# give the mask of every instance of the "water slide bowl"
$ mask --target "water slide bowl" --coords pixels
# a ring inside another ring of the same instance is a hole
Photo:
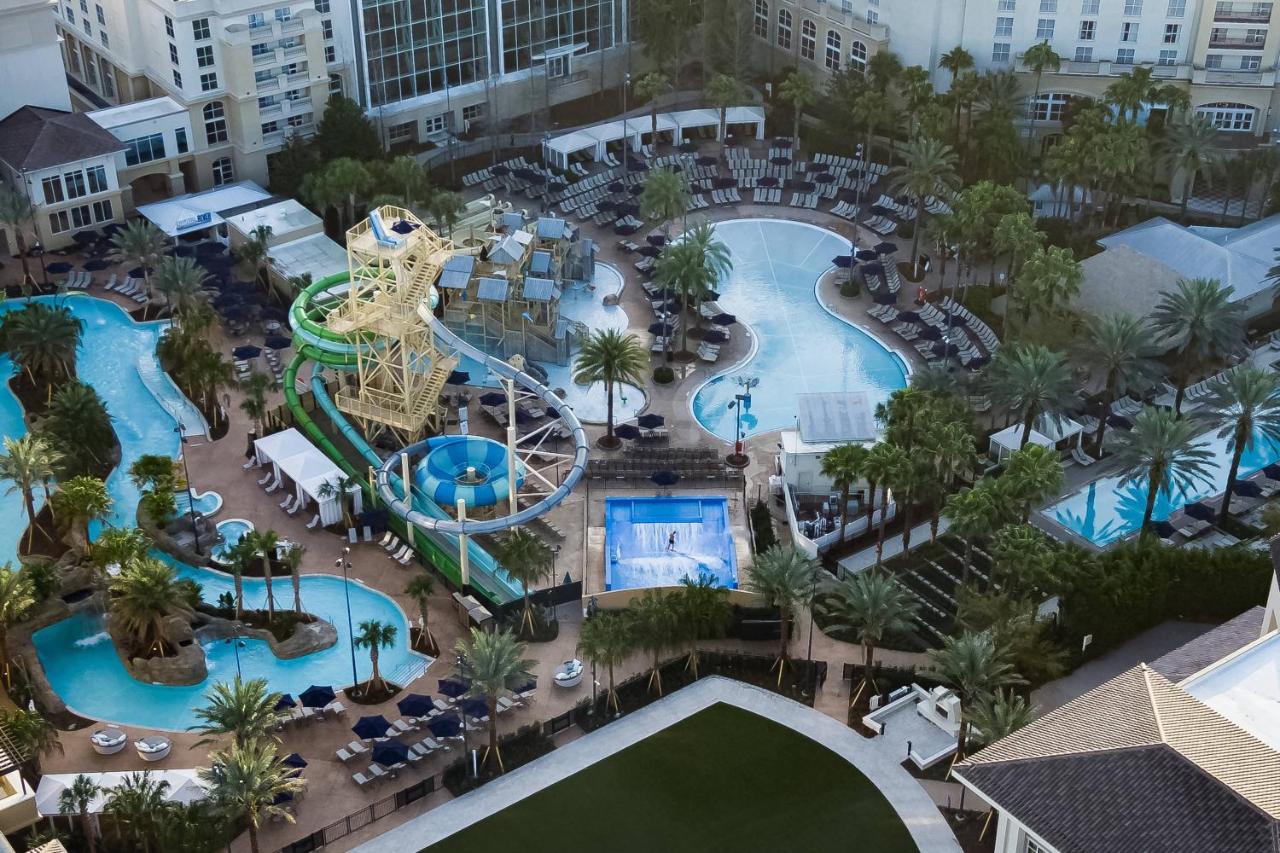
[[[491,506],[507,498],[510,494],[512,477],[507,462],[506,447],[502,443],[480,436],[440,436],[428,441],[428,454],[416,465],[415,480],[418,489],[445,508],[454,507],[459,498],[464,500],[468,508]],[[523,482],[524,474],[518,462],[515,477],[517,488]]]

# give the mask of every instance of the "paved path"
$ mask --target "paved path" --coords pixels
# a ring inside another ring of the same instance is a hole
[[[875,544],[838,561],[840,568],[848,572],[859,572],[874,565],[876,561],[876,549]],[[883,561],[902,554],[902,542],[901,533],[886,537],[883,552]],[[928,521],[912,528],[911,542],[917,546],[930,540],[930,526]],[[939,522],[938,532],[941,536],[949,527],[949,519],[943,518]]]
[[[962,849],[928,793],[898,763],[898,757],[876,740],[866,740],[825,714],[765,690],[725,678],[708,677],[514,771],[423,816],[410,821],[354,849],[360,853],[397,853],[429,846],[494,813],[716,703],[726,703],[756,713],[808,737],[837,753],[870,779],[894,807],[920,849],[934,853],[958,853]]]

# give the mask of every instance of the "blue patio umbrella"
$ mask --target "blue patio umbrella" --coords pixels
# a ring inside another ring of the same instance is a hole
[[[1262,493],[1259,484],[1251,480],[1238,480],[1235,485],[1234,493],[1239,496],[1252,498],[1261,497]]]
[[[49,273],[60,274],[70,272],[73,268],[73,263],[62,261],[47,264],[45,268]]]
[[[506,402],[506,395],[498,392],[490,392],[480,396],[479,401],[481,405],[490,406],[499,405]]]
[[[705,333],[703,337],[704,341],[715,344],[723,343],[729,340],[729,336],[725,333],[717,330],[713,330]]]
[[[607,198],[599,203],[599,208],[603,210],[617,210],[620,203],[617,199],[611,198]]]
[[[432,720],[427,723],[428,730],[436,737],[450,737],[455,736],[462,730],[462,720],[455,714],[446,714]]]
[[[650,481],[661,487],[670,487],[675,485],[681,480],[681,475],[674,471],[664,469],[656,471],[649,477]]]
[[[148,269],[144,271],[144,267],[140,266],[128,271],[128,275],[133,278],[138,279],[144,278],[144,272],[149,275],[153,270]]]
[[[390,766],[406,762],[408,758],[409,750],[408,745],[396,740],[391,740],[378,744],[373,747],[371,758],[373,762],[385,766]]]
[[[634,216],[640,213],[640,206],[633,202],[625,202],[618,205],[617,211],[621,217],[629,215]]]
[[[640,430],[635,424],[622,424],[614,427],[614,433],[617,437],[629,440],[634,440],[640,438]]]
[[[933,343],[932,350],[933,354],[939,357],[945,358],[955,354],[956,348],[947,342],[943,341]]]
[[[898,247],[896,244],[889,242],[882,242],[875,245],[874,250],[880,255],[894,254],[898,251]]]
[[[1166,539],[1172,537],[1176,532],[1173,526],[1168,521],[1157,521],[1153,526],[1153,528],[1159,538]]]
[[[715,315],[711,318],[711,322],[717,325],[729,326],[737,323],[736,316],[728,313],[720,313]]]
[[[850,268],[853,263],[853,259],[852,255],[841,255],[833,258],[832,261],[833,265],[840,268]]]
[[[441,694],[452,698],[456,698],[466,693],[470,688],[469,683],[463,680],[446,678],[438,680],[438,689]]]
[[[453,370],[450,374],[445,384],[458,385],[464,385],[471,381],[471,377],[469,372],[461,370]]]
[[[398,234],[410,234],[415,228],[415,224],[403,219],[398,221],[391,226],[391,230]]]
[[[1185,505],[1184,510],[1185,514],[1191,518],[1203,521],[1211,522],[1215,521],[1217,513],[1213,508],[1202,502],[1198,502]]]
[[[889,305],[896,304],[897,300],[897,293],[886,291],[877,292],[873,296],[873,300],[876,304]]]
[[[757,186],[770,187],[777,187],[779,183],[778,178],[771,176],[767,176],[757,179]]]
[[[389,722],[381,715],[362,716],[352,727],[352,731],[362,739],[369,739],[385,736],[390,726]]]
[[[607,186],[608,191],[612,193],[622,193],[627,187],[620,181],[614,181]]]
[[[674,326],[660,322],[652,323],[648,328],[649,334],[664,336],[670,335],[674,329]]]
[[[95,242],[101,238],[101,234],[97,231],[93,229],[86,229],[76,232],[72,235],[72,239],[79,244],[86,245]]]
[[[823,173],[814,177],[813,181],[818,184],[829,184],[835,182],[835,176],[830,173]]]
[[[334,701],[336,697],[334,690],[329,686],[311,685],[299,695],[299,700],[304,707],[317,708],[323,707]]]
[[[699,166],[712,166],[717,164],[717,158],[710,156],[704,155],[696,158],[695,162]]]
[[[113,236],[124,228],[124,225],[120,223],[110,223],[102,228],[104,236],[109,238]]]
[[[268,336],[264,342],[267,348],[274,350],[280,350],[289,348],[292,344],[291,338],[281,336]]]
[[[863,262],[876,261],[879,257],[874,250],[864,249],[856,252],[854,256],[856,259]]]
[[[770,161],[773,165],[784,166],[792,164],[791,158],[783,156],[772,157]]]
[[[308,766],[308,762],[298,753],[294,752],[283,758],[281,763],[286,766],[298,769],[302,769]]]
[[[296,701],[291,694],[286,693],[282,694],[275,707],[276,710],[283,710],[292,708],[296,705]]]
[[[512,175],[521,179],[526,180],[534,173],[529,169],[525,167],[518,167],[512,171]]]
[[[84,270],[89,271],[97,271],[109,268],[112,265],[110,261],[99,258],[88,261],[82,265]]]
[[[480,718],[488,716],[488,706],[486,700],[479,698],[472,698],[461,703],[460,707],[463,714],[474,718]]]
[[[1265,466],[1262,470],[1263,472],[1268,478],[1280,480],[1280,464],[1273,464]]]
[[[422,694],[411,693],[398,701],[397,708],[403,716],[418,717],[424,716],[434,710],[434,703],[430,697]]]
[[[733,177],[718,177],[713,180],[713,187],[720,189],[735,188],[738,186],[738,182]]]
[[[503,176],[509,175],[511,171],[509,167],[500,164],[492,167],[490,171],[492,175]]]
[[[883,206],[879,205],[872,205],[870,208],[870,212],[874,215],[890,218],[894,216],[894,212]]]

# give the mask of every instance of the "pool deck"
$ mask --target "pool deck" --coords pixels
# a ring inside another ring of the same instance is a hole
[[[359,853],[401,853],[430,846],[524,798],[559,781],[719,702],[753,712],[814,740],[842,757],[875,784],[899,815],[920,850],[932,853],[958,853],[962,849],[937,807],[913,777],[900,766],[898,754],[880,739],[868,740],[820,712],[760,688],[721,677],[708,677],[598,730],[445,805],[353,849]]]

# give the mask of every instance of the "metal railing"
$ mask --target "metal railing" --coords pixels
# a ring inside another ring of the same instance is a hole
[[[373,823],[423,799],[437,789],[437,775],[432,775],[425,778],[340,819],[298,840],[279,849],[278,853],[311,853],[343,839]]]

